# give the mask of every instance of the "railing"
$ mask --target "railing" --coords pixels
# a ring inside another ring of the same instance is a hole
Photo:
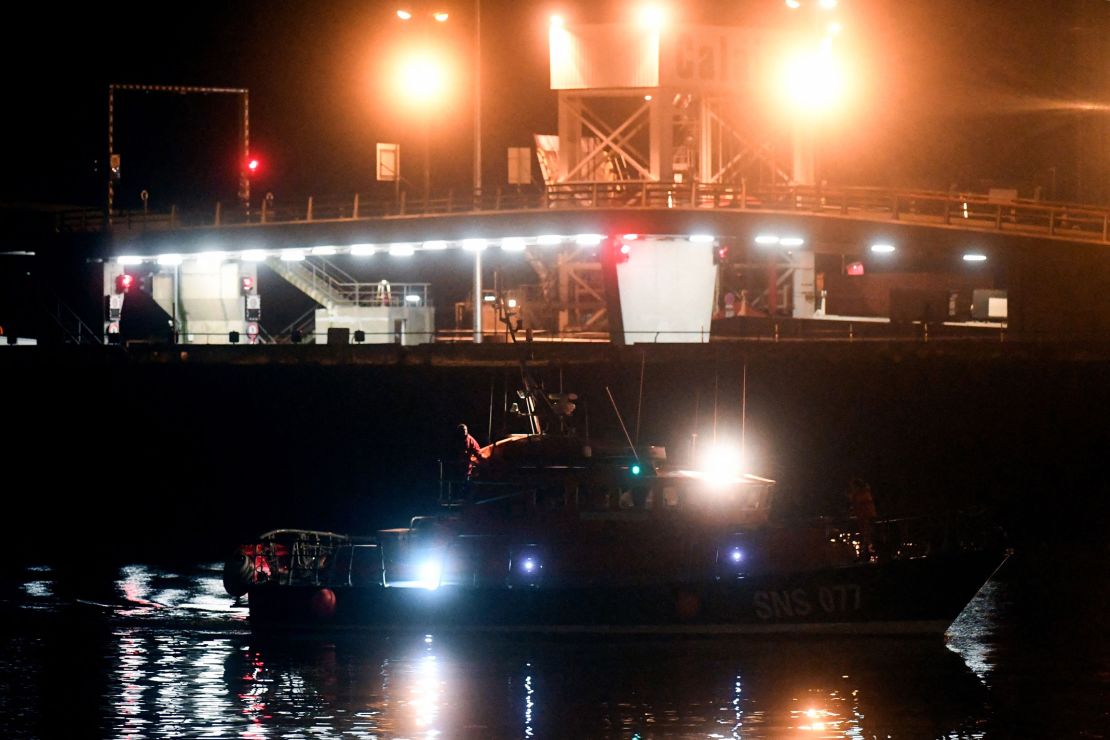
[[[1024,200],[1001,202],[982,194],[848,187],[765,186],[750,188],[743,184],[683,183],[648,181],[608,181],[555,184],[540,192],[479,192],[460,196],[450,193],[425,200],[397,199],[375,200],[359,196],[321,198],[309,197],[300,203],[267,200],[257,209],[215,207],[206,211],[179,213],[175,207],[165,214],[121,210],[108,219],[102,210],[65,211],[57,215],[55,229],[63,232],[103,231],[107,220],[110,230],[124,232],[386,218],[532,210],[618,208],[679,209],[727,209],[817,214],[822,216],[954,226],[971,230],[1013,233],[1089,242],[1110,243],[1110,207]]]

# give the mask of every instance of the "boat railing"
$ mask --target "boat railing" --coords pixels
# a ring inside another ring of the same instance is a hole
[[[989,511],[985,509],[945,511],[921,515],[879,519],[874,521],[871,528],[871,535],[876,557],[883,559],[910,559],[951,552],[983,549],[1000,546],[1004,539],[1004,534]],[[861,529],[859,520],[849,520],[857,535]]]

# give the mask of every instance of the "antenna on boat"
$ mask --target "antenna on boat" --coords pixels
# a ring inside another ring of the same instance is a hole
[[[715,368],[714,389],[713,423],[713,443],[716,444],[717,440],[717,428],[718,406],[718,391],[719,371]]]
[[[644,373],[646,361],[646,352],[641,352],[641,366],[639,392],[636,421],[636,428],[635,441],[638,445],[642,404],[644,379]]]
[[[746,452],[746,380],[747,368],[746,361],[743,365],[742,382],[742,387],[741,410],[742,415],[741,422],[741,455],[743,456]]]
[[[605,388],[615,412],[616,412],[619,422],[635,458],[639,462],[639,457],[635,447],[625,425],[613,396],[608,386],[606,384]]]

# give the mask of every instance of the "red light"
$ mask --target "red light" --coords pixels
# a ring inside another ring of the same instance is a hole
[[[243,276],[241,284],[242,294],[249,294],[253,292],[254,286],[254,278],[250,276]]]
[[[631,246],[627,244],[623,244],[620,248],[620,253],[626,256],[630,255],[631,251]]]
[[[115,289],[117,293],[125,293],[129,291],[134,281],[134,277],[131,274],[123,273],[116,276],[115,283]]]
[[[865,274],[864,264],[861,262],[851,262],[846,267],[846,273],[850,276],[861,276]]]
[[[249,171],[253,173],[257,170],[260,164],[257,159],[250,159],[247,166]]]

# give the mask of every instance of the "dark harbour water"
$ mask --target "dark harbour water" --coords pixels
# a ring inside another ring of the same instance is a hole
[[[0,646],[0,725],[2,737],[281,738],[1099,738],[1110,736],[1110,585],[1105,548],[1013,557],[968,606],[945,638],[556,638],[460,634],[393,633],[309,634],[279,639],[252,635],[243,609],[222,592],[219,563],[172,567],[137,564],[66,569],[34,564],[5,577],[2,595],[5,639]]]

